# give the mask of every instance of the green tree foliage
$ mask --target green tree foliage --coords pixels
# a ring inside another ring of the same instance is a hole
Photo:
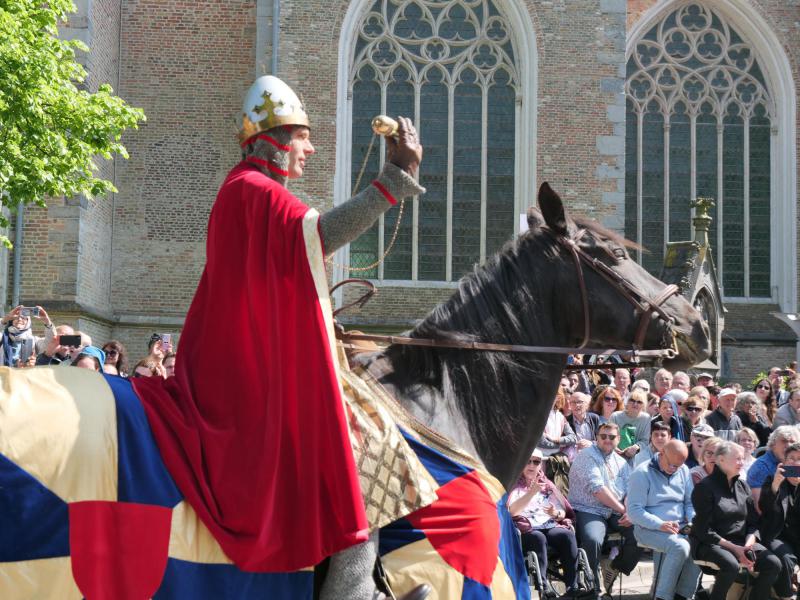
[[[86,45],[77,40],[68,41],[59,38],[58,25],[66,22],[68,14],[76,10],[71,0],[0,0],[0,188],[2,205],[11,208],[32,203],[44,206],[47,198],[83,194],[90,198],[116,191],[111,182],[95,176],[98,156],[109,160],[115,154],[127,158],[127,153],[119,138],[127,128],[135,128],[144,117],[143,111],[129,106],[113,94],[110,85],[102,84],[94,94],[83,87],[86,71],[75,59],[75,51],[88,51]],[[9,222],[0,214],[0,226],[6,227]],[[0,241],[9,246],[7,238],[0,236]]]

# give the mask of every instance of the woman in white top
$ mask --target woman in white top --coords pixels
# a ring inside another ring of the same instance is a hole
[[[544,456],[549,457],[561,453],[565,454],[577,444],[577,436],[572,429],[562,411],[565,405],[565,397],[562,389],[559,387],[553,406],[550,412],[542,435],[537,445],[537,449],[541,451]]]
[[[564,571],[564,581],[567,587],[567,594],[577,592],[576,570],[578,557],[578,548],[575,534],[572,524],[574,513],[568,501],[552,482],[545,477],[541,464],[546,457],[536,448],[508,498],[508,508],[521,535],[523,552],[535,551],[542,576],[546,582],[547,564],[547,550],[550,546],[557,554]],[[545,588],[546,595],[553,594],[549,584]]]
[[[753,453],[759,444],[759,440],[755,431],[748,427],[744,427],[737,432],[735,440],[736,443],[743,447],[744,451],[744,462],[740,477],[744,478],[746,480],[748,470],[756,460]]]

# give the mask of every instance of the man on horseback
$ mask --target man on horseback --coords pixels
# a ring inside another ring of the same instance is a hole
[[[311,566],[332,555],[330,574],[322,588],[322,598],[372,599],[376,592],[371,578],[378,544],[370,535],[347,429],[347,414],[342,401],[323,258],[366,231],[378,217],[402,198],[425,193],[414,179],[423,152],[411,120],[400,117],[398,137],[387,137],[387,159],[383,171],[363,192],[320,216],[285,189],[288,181],[301,177],[313,152],[309,119],[297,95],[282,81],[269,75],[256,80],[246,95],[240,140],[244,160],[230,171],[218,194],[209,219],[206,266],[188,314],[180,343],[181,358],[175,377],[165,382],[135,382],[166,464],[182,492],[233,562],[245,571],[289,572]],[[216,356],[207,351],[209,335],[217,336],[224,319],[226,343],[243,357],[232,365],[234,377],[214,377]]]

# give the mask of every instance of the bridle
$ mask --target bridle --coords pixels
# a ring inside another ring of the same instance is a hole
[[[675,347],[675,338],[673,327],[675,320],[666,313],[662,306],[669,298],[680,293],[678,285],[668,284],[657,297],[651,299],[646,296],[613,269],[584,251],[579,244],[586,232],[586,228],[580,228],[570,237],[558,234],[548,227],[542,226],[543,230],[571,255],[577,274],[583,309],[583,337],[579,349],[585,348],[591,336],[591,326],[588,296],[581,262],[607,281],[612,287],[634,306],[640,317],[633,341],[633,350],[642,349],[653,313],[665,323],[665,335],[661,344],[670,348]]]
[[[672,359],[678,355],[677,343],[673,327],[674,321],[661,306],[671,297],[679,293],[679,287],[673,284],[667,285],[657,297],[650,299],[615,271],[602,262],[588,255],[578,244],[586,232],[585,228],[579,229],[570,237],[556,233],[548,227],[542,225],[543,230],[561,247],[567,250],[573,261],[577,275],[581,298],[583,319],[583,334],[581,344],[576,347],[557,347],[502,344],[478,341],[467,342],[347,332],[337,325],[336,335],[346,348],[359,348],[350,342],[362,341],[434,348],[526,353],[611,355],[616,354],[629,354],[633,357],[629,363],[616,364],[615,366],[638,366],[640,358],[659,359]],[[591,334],[589,299],[584,277],[583,264],[603,278],[633,306],[640,316],[631,348],[616,349],[587,348]],[[654,313],[664,324],[664,335],[662,339],[662,348],[658,350],[641,350]],[[334,316],[351,307],[364,305],[377,291],[371,282],[359,279],[345,279],[329,290],[331,294],[339,287],[349,284],[356,284],[369,288],[365,294],[335,311]],[[593,365],[567,365],[567,369],[582,369],[605,368],[603,364]]]

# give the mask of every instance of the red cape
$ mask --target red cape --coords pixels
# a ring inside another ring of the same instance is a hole
[[[209,221],[206,266],[182,330],[176,376],[166,381],[148,377],[133,380],[165,462],[182,493],[234,563],[246,571],[291,571],[317,564],[325,557],[367,538],[367,522],[352,452],[329,334],[311,268],[323,269],[321,253],[306,252],[310,217],[317,247],[321,249],[316,224],[319,217],[282,186],[246,163],[241,163],[230,172],[218,194]]]

